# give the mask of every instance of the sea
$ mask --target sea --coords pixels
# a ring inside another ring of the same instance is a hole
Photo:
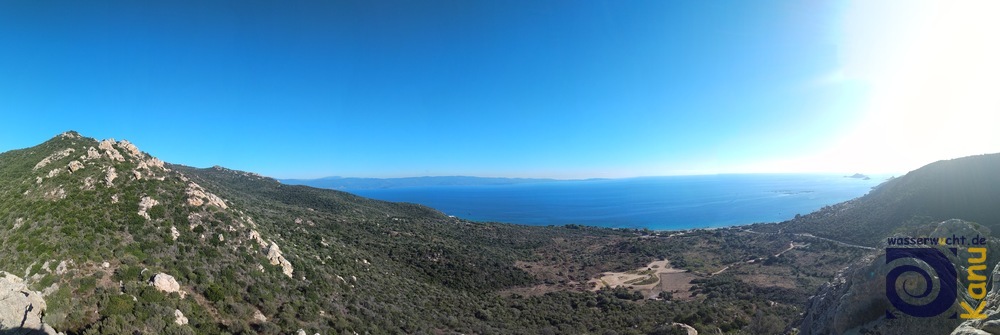
[[[802,174],[727,174],[718,175],[654,177],[557,181],[504,185],[458,186],[433,186],[375,189],[344,190],[363,196],[387,201],[416,203],[431,207],[450,215],[470,220],[514,223],[532,225],[555,225],[576,224],[620,228],[648,228],[654,230],[676,230],[723,227],[763,222],[779,222],[791,219],[797,214],[806,214],[826,206],[863,196],[889,176],[871,176],[868,180],[837,175]]]

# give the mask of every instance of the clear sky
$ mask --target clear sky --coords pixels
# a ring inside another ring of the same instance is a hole
[[[1000,151],[1000,37],[1000,1],[535,1],[54,1],[14,0],[0,2],[0,151],[32,146],[70,128],[92,138],[125,138],[165,161],[201,167],[219,165],[284,178],[332,176],[383,177],[442,175],[575,178],[754,172],[905,172],[935,160]]]

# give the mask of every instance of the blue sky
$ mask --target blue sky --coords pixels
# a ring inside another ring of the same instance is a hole
[[[987,2],[944,8],[933,2],[755,1],[185,1],[158,2],[0,1],[0,151],[31,146],[70,128],[94,138],[125,138],[166,161],[201,167],[219,165],[288,179],[330,176],[385,177],[443,175],[576,178],[748,172],[902,172],[939,159],[1000,150],[1000,141],[986,125],[998,123],[996,43],[996,6]]]

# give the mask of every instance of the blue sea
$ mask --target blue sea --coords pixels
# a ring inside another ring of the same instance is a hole
[[[680,176],[598,180],[563,181],[505,185],[471,186],[439,186],[354,190],[344,190],[362,196],[389,201],[418,203],[437,209],[449,215],[476,221],[490,221],[537,225],[579,224],[623,228],[649,228],[655,230],[672,230],[729,226],[763,222],[779,222],[793,218],[797,214],[806,214],[826,206],[862,196],[884,180],[887,176],[874,176],[869,180],[849,178],[840,175],[764,174],[733,175]]]

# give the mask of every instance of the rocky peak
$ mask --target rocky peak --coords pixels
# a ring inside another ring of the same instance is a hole
[[[181,247],[198,255],[202,249],[212,249],[211,253],[239,252],[260,259],[245,266],[256,272],[259,264],[271,263],[290,279],[293,269],[286,252],[263,242],[272,240],[259,231],[253,219],[231,204],[208,185],[202,186],[170,168],[164,161],[140,150],[136,144],[126,140],[87,138],[75,132],[65,132],[37,146],[5,154],[0,159],[7,185],[17,185],[16,193],[0,187],[0,200],[10,212],[0,213],[0,271],[25,271],[35,282],[41,278],[29,260],[35,249],[18,253],[14,248],[19,243],[8,243],[12,235],[21,240],[44,241],[20,245],[45,245],[46,258],[55,257],[77,260],[76,265],[60,266],[60,272],[42,272],[67,289],[76,290],[68,276],[90,277],[95,271],[104,271],[103,279],[121,275],[120,260],[108,263],[104,257],[123,249],[121,245],[106,245],[114,241],[143,242],[144,247],[130,252],[130,267],[159,272],[150,282],[158,290],[186,295],[199,292],[186,292],[190,279],[154,262],[145,261],[145,257],[169,257]],[[32,295],[19,278],[0,276],[0,334],[12,326],[20,326],[28,305],[38,321],[45,308],[44,295]],[[125,292],[130,280],[126,279],[112,287],[98,283],[102,290]],[[101,259],[89,258],[99,254],[86,252],[91,248],[106,250]],[[13,317],[4,318],[7,311],[19,311],[20,318]],[[132,278],[132,286],[151,278]],[[146,245],[162,245],[159,251],[148,250]],[[23,325],[42,329],[40,321]],[[185,324],[187,316],[177,316],[178,324]],[[43,211],[30,210],[40,206],[47,208]],[[21,282],[9,292],[3,290]],[[65,311],[55,312],[65,318]],[[2,218],[13,217],[6,223]]]
[[[262,282],[272,286],[279,282],[302,282],[304,277],[293,278],[293,261],[300,259],[301,245],[284,238],[266,225],[258,226],[239,203],[231,203],[224,198],[233,195],[213,181],[186,177],[180,172],[185,168],[171,165],[141,150],[132,141],[111,139],[98,140],[67,131],[35,147],[0,154],[0,173],[5,179],[0,189],[0,271],[24,273],[27,283],[13,277],[0,285],[0,290],[16,283],[23,284],[9,294],[0,293],[0,334],[5,334],[8,327],[21,325],[26,307],[36,312],[39,321],[43,312],[57,330],[83,334],[81,326],[94,325],[110,318],[104,301],[111,297],[122,308],[144,304],[142,290],[155,289],[194,297],[170,309],[180,306],[176,324],[184,327],[205,322],[205,313],[189,313],[192,304],[198,304],[207,310],[214,310],[220,291],[229,294],[231,289],[222,282],[217,285],[205,285],[202,280],[221,280],[221,268],[238,274],[245,268],[257,273],[260,266],[266,273],[247,283]],[[5,308],[22,313],[20,320],[4,319]],[[66,259],[57,268],[47,259]],[[186,270],[176,266],[189,262],[197,263]],[[35,295],[21,288],[33,287],[41,292]],[[203,256],[214,264],[206,269]],[[24,324],[42,329],[40,322]],[[167,293],[167,299],[178,299]]]
[[[106,139],[100,142],[98,148],[103,151],[103,155],[109,159],[121,162],[125,161],[125,159],[118,150],[114,147],[115,141],[112,137],[111,139]]]

